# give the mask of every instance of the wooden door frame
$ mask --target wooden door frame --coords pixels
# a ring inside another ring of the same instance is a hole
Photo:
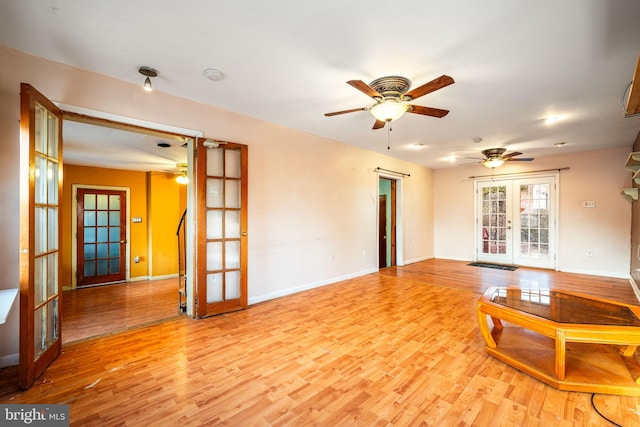
[[[71,225],[71,229],[72,237],[71,242],[72,246],[71,261],[71,276],[72,282],[70,287],[66,287],[65,290],[77,288],[77,264],[78,260],[77,245],[77,215],[78,211],[77,200],[77,189],[84,189],[107,190],[121,191],[125,192],[127,210],[125,214],[126,227],[125,262],[125,281],[130,282],[130,225],[130,188],[126,187],[78,184],[72,184],[71,191],[72,202],[71,211],[72,216]]]

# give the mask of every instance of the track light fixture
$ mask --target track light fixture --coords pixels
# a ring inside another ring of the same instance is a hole
[[[145,76],[146,76],[143,87],[145,91],[153,91],[150,77],[155,77],[158,75],[156,70],[150,67],[145,66],[141,66],[139,69],[139,73]]]

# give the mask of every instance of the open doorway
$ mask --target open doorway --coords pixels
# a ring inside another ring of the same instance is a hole
[[[62,282],[64,287],[62,312],[64,328],[63,343],[109,334],[183,315],[180,296],[184,272],[179,269],[179,258],[185,259],[176,230],[187,206],[188,184],[176,182],[176,178],[187,175],[191,137],[168,131],[163,131],[65,112],[63,137],[65,213],[62,224],[63,244]],[[106,201],[104,209],[97,205],[101,194]],[[117,197],[121,210],[111,203]],[[114,272],[118,269],[117,277],[111,273],[112,263]]]
[[[384,177],[379,177],[378,223],[378,244],[379,268],[384,268],[397,265],[397,180]]]

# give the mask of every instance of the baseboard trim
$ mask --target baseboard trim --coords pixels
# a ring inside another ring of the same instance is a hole
[[[248,303],[251,305],[286,296],[324,286],[346,280],[378,272],[378,268],[366,270],[325,280],[314,282],[266,294],[249,298]]]
[[[14,366],[19,364],[19,355],[20,354],[16,353],[15,354],[11,354],[0,357],[0,368],[4,368],[10,366]]]
[[[632,275],[629,279],[630,283],[635,295],[639,302],[640,302],[640,289],[635,281],[635,280]]]

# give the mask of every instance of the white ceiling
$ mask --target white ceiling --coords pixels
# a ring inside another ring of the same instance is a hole
[[[154,89],[332,139],[439,169],[467,163],[483,149],[500,147],[523,152],[527,157],[631,145],[640,129],[640,116],[624,118],[622,100],[640,53],[640,0],[458,0],[449,2],[428,0],[328,0],[311,2],[296,0],[183,0],[24,0],[0,2],[0,45],[142,85],[139,65],[152,66],[160,73],[153,81]],[[442,119],[408,114],[393,123],[393,131],[371,129],[375,119],[366,111],[325,118],[324,113],[373,105],[373,100],[344,82],[351,80],[370,81],[381,76],[398,75],[410,78],[414,88],[443,74],[453,77],[457,83],[415,100],[415,104],[451,110]],[[222,69],[225,79],[214,83],[203,76],[206,68]],[[552,126],[544,123],[548,115],[562,118]],[[561,149],[553,145],[558,142],[567,142]],[[65,142],[72,136],[65,131]]]

